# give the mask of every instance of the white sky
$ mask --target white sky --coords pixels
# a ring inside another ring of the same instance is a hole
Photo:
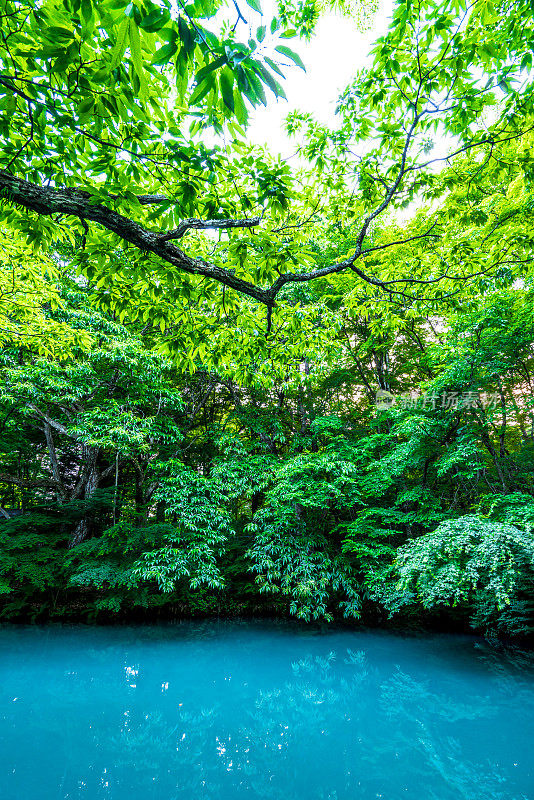
[[[358,30],[355,22],[349,18],[331,12],[322,16],[317,27],[317,33],[311,41],[307,43],[297,38],[282,41],[300,55],[306,66],[306,73],[296,66],[285,69],[286,79],[280,81],[289,100],[276,100],[270,90],[266,89],[268,105],[265,109],[262,105],[252,113],[247,138],[259,144],[266,144],[272,154],[279,152],[286,158],[295,153],[296,145],[284,133],[284,119],[290,111],[298,110],[310,113],[320,122],[335,126],[335,107],[338,96],[346,87],[359,69],[365,65],[371,45],[375,39],[386,31],[391,7],[391,0],[381,0],[378,11],[373,15],[371,29],[364,33]],[[266,10],[268,3],[264,2],[266,24],[273,15]],[[247,8],[251,17],[260,18]]]

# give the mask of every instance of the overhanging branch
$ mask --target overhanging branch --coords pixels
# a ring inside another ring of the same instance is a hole
[[[49,216],[53,214],[68,215],[99,224],[118,235],[122,240],[130,243],[142,251],[152,253],[184,272],[214,280],[256,300],[264,304],[272,304],[271,295],[268,291],[236,276],[232,270],[227,270],[188,255],[171,242],[163,240],[159,234],[149,231],[136,222],[103,205],[90,203],[90,193],[68,188],[60,189],[37,185],[14,176],[4,170],[0,170],[0,193],[7,199],[40,215]],[[153,202],[156,195],[146,195]]]
[[[184,272],[213,280],[261,303],[271,310],[275,305],[277,295],[286,284],[307,282],[351,269],[365,282],[390,294],[403,294],[392,289],[389,283],[422,284],[452,277],[446,273],[430,282],[411,277],[387,282],[368,274],[354,264],[358,259],[373,251],[423,238],[436,238],[436,234],[431,233],[434,225],[422,234],[366,250],[362,246],[369,225],[390,203],[405,171],[407,143],[404,151],[399,175],[380,205],[363,220],[352,256],[344,260],[306,273],[282,273],[271,286],[264,288],[236,276],[232,269],[225,269],[198,258],[191,257],[172,243],[171,239],[180,237],[189,229],[214,229],[249,228],[260,224],[262,218],[215,220],[185,219],[175,230],[165,234],[152,232],[133,220],[103,205],[94,203],[93,197],[89,192],[70,188],[60,189],[37,185],[14,176],[4,170],[0,170],[0,195],[17,204],[40,215],[48,216],[55,214],[75,216],[84,222],[95,222],[144,252],[149,252]],[[169,198],[159,195],[141,195],[137,199],[144,204],[163,202]]]
[[[183,237],[186,232],[191,229],[199,230],[216,229],[225,229],[250,228],[260,225],[263,215],[248,219],[229,219],[203,220],[196,218],[189,218],[181,221],[177,228],[165,233],[159,235],[160,241],[167,241]]]

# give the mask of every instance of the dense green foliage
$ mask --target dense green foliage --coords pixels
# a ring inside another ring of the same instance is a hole
[[[138,337],[91,308],[87,291],[64,286],[61,307],[48,313],[54,323],[83,328],[93,345],[61,360],[18,348],[4,349],[2,403],[2,507],[25,512],[0,523],[2,542],[0,565],[4,615],[131,613],[145,609],[170,613],[288,611],[309,620],[342,615],[352,618],[385,619],[387,614],[449,613],[484,630],[527,633],[532,625],[534,581],[534,449],[529,378],[533,367],[534,325],[524,323],[534,308],[530,294],[522,289],[497,292],[472,314],[453,315],[436,337],[426,320],[411,321],[386,341],[359,320],[348,337],[341,331],[334,340],[337,357],[328,366],[305,363],[300,376],[277,387],[242,387],[226,376],[201,370],[189,377],[177,372],[170,361],[149,351]],[[379,411],[366,389],[386,380],[398,399],[407,386],[426,393],[419,399]]]
[[[254,39],[241,41],[242,12],[202,1],[176,10],[164,3],[1,1],[2,219],[0,269],[0,587],[3,617],[260,612],[290,613],[305,619],[445,619],[500,633],[529,634],[534,627],[534,366],[532,45],[534,16],[528,2],[398,2],[389,29],[375,44],[372,60],[338,100],[339,127],[332,131],[303,114],[291,114],[287,129],[301,140],[302,165],[295,169],[246,141],[247,109],[265,100],[263,85],[282,97],[283,58],[302,65],[284,39],[311,35],[322,8],[316,3],[279,4],[278,18],[264,26],[256,0],[247,0],[259,23]],[[377,390],[396,399],[391,406],[374,402]],[[173,243],[187,234],[188,253]]]

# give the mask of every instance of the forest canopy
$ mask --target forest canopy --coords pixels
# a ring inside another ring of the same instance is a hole
[[[366,62],[337,100],[335,123],[326,126],[308,113],[292,111],[285,122],[298,156],[289,160],[253,142],[247,128],[257,108],[285,98],[284,85],[291,70],[306,69],[306,45],[333,6],[326,0],[280,1],[270,18],[256,0],[238,1],[0,0],[0,370],[0,613],[7,618],[78,617],[103,618],[152,613],[289,613],[304,619],[429,620],[511,635],[531,635],[534,622],[534,475],[533,96],[534,10],[529,2],[395,1]],[[382,12],[367,4],[334,6],[359,32]]]

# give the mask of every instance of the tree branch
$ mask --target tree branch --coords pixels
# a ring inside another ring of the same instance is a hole
[[[44,420],[47,425],[54,428],[64,435],[69,435],[67,429],[63,425],[52,418],[46,413],[40,409],[34,404],[28,404],[28,408],[38,415],[38,417]]]
[[[61,484],[54,480],[46,478],[42,478],[37,480],[27,480],[4,473],[0,473],[0,484],[3,483],[29,489],[38,488],[48,488],[61,489],[63,488]]]
[[[189,218],[181,221],[178,227],[166,233],[159,234],[159,240],[163,242],[173,239],[181,238],[188,230],[193,229],[197,230],[216,229],[251,228],[260,225],[263,215],[248,219],[231,219],[209,220],[203,220],[196,218]]]
[[[389,206],[407,171],[406,162],[408,149],[416,124],[416,118],[409,129],[400,162],[398,175],[382,201],[364,220],[360,228],[352,256],[344,260],[309,272],[281,274],[271,286],[265,288],[236,276],[234,269],[226,269],[188,255],[169,240],[184,234],[187,229],[254,227],[261,222],[261,217],[233,220],[207,220],[185,219],[178,228],[166,234],[152,232],[133,220],[103,205],[95,204],[91,193],[70,188],[60,189],[37,185],[14,176],[4,170],[0,170],[0,195],[24,208],[46,216],[57,214],[77,217],[81,220],[95,222],[142,251],[151,253],[184,272],[213,280],[255,300],[272,310],[268,314],[267,327],[278,294],[285,284],[307,282],[351,269],[365,282],[390,293],[394,293],[386,282],[372,276],[355,266],[355,262],[366,254],[382,247],[370,248],[366,251],[362,250],[363,241],[371,223]],[[141,195],[138,199],[146,204],[165,201],[169,198],[158,195]],[[431,233],[433,226],[421,235],[390,243],[389,246],[427,237],[433,238],[437,235]],[[388,283],[416,283],[424,284],[430,281],[408,278]],[[54,421],[48,420],[53,427],[58,427]],[[443,275],[435,280],[440,280],[449,276]],[[34,409],[45,419],[42,411]]]
[[[100,204],[90,204],[88,193],[70,189],[58,189],[34,184],[14,176],[4,170],[0,170],[0,194],[27,209],[32,210],[41,215],[64,214],[95,222],[118,235],[121,239],[130,243],[143,251],[152,253],[185,272],[214,280],[252,298],[264,304],[272,301],[268,291],[236,276],[233,271],[221,268],[190,256],[171,243],[162,240],[159,234],[148,231],[140,224]]]

